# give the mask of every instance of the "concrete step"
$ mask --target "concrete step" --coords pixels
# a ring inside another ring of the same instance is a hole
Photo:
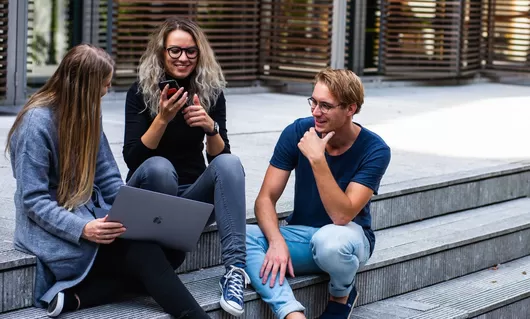
[[[380,194],[374,197],[371,205],[373,230],[378,230],[405,224],[468,209],[484,206],[523,197],[530,196],[530,163],[525,161],[516,163],[447,175],[415,180],[382,186]],[[221,264],[221,252],[216,225],[211,226],[207,228],[201,237],[196,250],[188,255],[179,272],[188,272]],[[286,205],[279,215],[280,219],[286,217],[292,210],[292,206]],[[255,223],[256,221],[252,211],[248,211],[247,223]]]
[[[495,319],[500,318],[530,318],[530,257],[525,257],[495,267],[402,295],[373,303],[356,308],[350,319],[404,319],[408,318],[423,319],[444,318],[448,319],[467,318]]]
[[[358,304],[362,305],[386,299],[472,273],[490,267],[530,255],[530,198],[524,198],[429,219],[376,232],[377,242],[374,254],[367,264],[361,268],[357,277],[357,287],[361,293]],[[218,301],[219,295],[218,281],[224,270],[222,265],[181,275],[182,279],[203,307],[215,318],[222,318],[226,316],[220,308]],[[168,318],[153,303],[150,298],[140,297],[133,300],[84,310],[75,313],[75,318]],[[325,307],[327,291],[327,275],[312,275],[293,278],[289,279],[300,301],[308,306],[308,316],[312,318],[318,315]],[[252,289],[245,292],[246,308],[246,317],[273,318],[270,312]],[[43,311],[31,308],[4,314],[5,318],[41,318]]]

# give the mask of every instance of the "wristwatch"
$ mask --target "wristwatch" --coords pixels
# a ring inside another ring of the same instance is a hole
[[[212,131],[210,132],[206,132],[204,133],[208,136],[214,136],[218,134],[219,133],[218,128],[218,123],[214,121],[214,127]]]

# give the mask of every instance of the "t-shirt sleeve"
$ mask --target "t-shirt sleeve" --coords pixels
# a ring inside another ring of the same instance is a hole
[[[368,155],[361,165],[359,169],[353,177],[351,181],[365,186],[373,190],[374,194],[377,195],[381,180],[389,164],[391,156],[390,148],[387,146],[383,147],[379,147]]]
[[[299,150],[297,145],[299,141],[297,138],[295,123],[292,123],[284,129],[275,147],[273,155],[270,161],[270,164],[275,167],[282,170],[291,171],[297,166],[298,158],[298,154]]]

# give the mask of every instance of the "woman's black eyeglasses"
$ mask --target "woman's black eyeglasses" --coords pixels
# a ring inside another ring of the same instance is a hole
[[[176,59],[180,58],[184,51],[188,59],[193,59],[197,58],[199,54],[199,50],[198,47],[194,46],[192,47],[184,48],[177,46],[173,46],[166,48],[166,50],[171,58]]]

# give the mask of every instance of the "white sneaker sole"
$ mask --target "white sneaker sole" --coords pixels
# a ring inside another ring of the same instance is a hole
[[[221,285],[220,283],[221,295],[220,300],[220,304],[223,310],[232,315],[238,317],[244,314],[244,309],[240,310],[235,308],[226,302],[223,297],[223,290]]]
[[[60,292],[57,296],[57,301],[55,309],[51,312],[47,312],[47,316],[53,318],[58,316],[61,314],[64,307],[64,293]]]
[[[347,318],[351,318],[350,317],[352,314],[356,304],[359,297],[359,293],[357,291],[357,295],[352,304],[352,306]]]

